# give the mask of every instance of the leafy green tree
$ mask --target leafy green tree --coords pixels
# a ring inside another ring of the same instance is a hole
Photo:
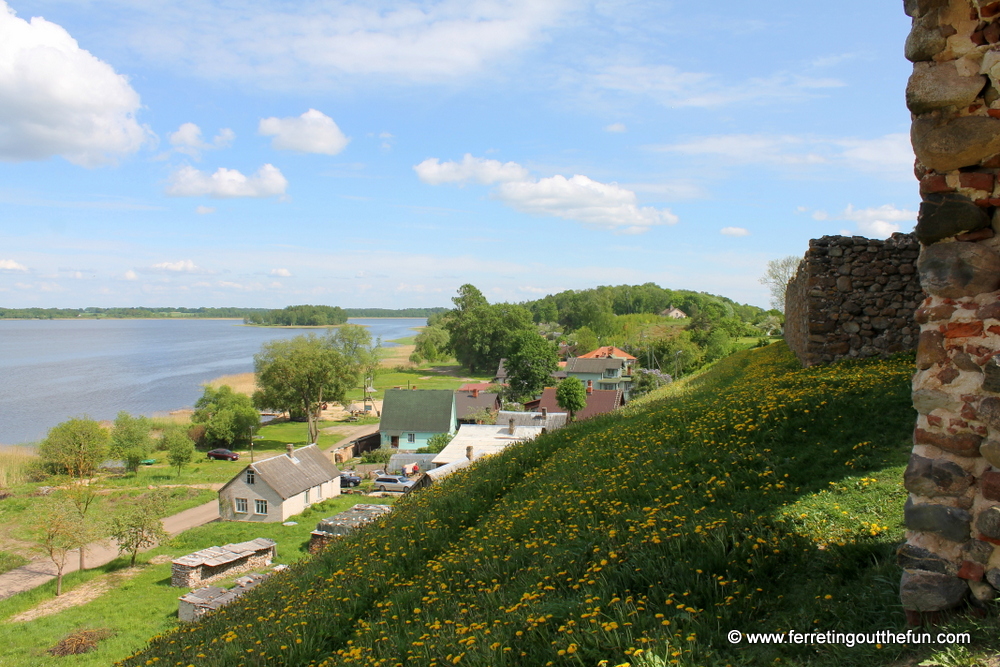
[[[570,416],[569,420],[573,421],[575,417],[575,413],[586,408],[586,390],[579,378],[570,376],[559,382],[556,388],[556,400],[558,405],[563,409],[569,412]]]
[[[521,331],[511,342],[504,366],[507,373],[508,396],[514,399],[522,399],[533,396],[552,383],[552,375],[558,368],[558,359],[554,346],[533,331]]]
[[[445,325],[449,335],[449,345],[459,363],[473,372],[496,369],[500,360],[510,352],[512,340],[522,331],[535,331],[530,312],[525,307],[504,303],[489,305],[479,290],[470,285],[464,285],[453,300],[457,307],[451,314]]]
[[[788,283],[795,273],[802,258],[795,256],[787,256],[779,259],[771,260],[767,263],[767,269],[764,275],[759,279],[760,283],[768,287],[771,295],[771,307],[784,313],[785,301],[785,295]]]
[[[61,423],[50,429],[45,440],[39,445],[39,454],[42,459],[60,471],[78,479],[89,477],[95,472],[100,463],[107,458],[109,441],[108,432],[95,421],[85,418],[73,418]]]
[[[589,327],[583,326],[572,334],[575,340],[574,351],[577,356],[588,353],[597,349],[600,345],[597,337]]]
[[[633,381],[630,393],[631,400],[637,398],[670,383],[672,380],[671,376],[655,369],[637,369],[633,374]]]
[[[177,468],[177,475],[180,476],[182,468],[191,462],[195,454],[195,447],[194,443],[183,431],[177,430],[169,430],[163,434],[166,448],[168,462],[173,466]]]
[[[448,331],[441,327],[433,326],[427,326],[415,337],[415,349],[410,357],[410,361],[418,364],[424,361],[435,362],[448,358],[448,351],[449,338]]]
[[[159,517],[159,510],[163,502],[162,494],[151,493],[140,496],[127,504],[110,519],[109,534],[117,542],[119,554],[131,554],[130,566],[134,567],[138,552],[145,548],[152,547],[168,536]]]
[[[729,334],[722,328],[712,329],[708,336],[705,351],[705,355],[706,361],[713,361],[727,356],[733,352],[735,347],[734,342]]]
[[[319,414],[325,401],[345,403],[347,391],[358,384],[362,366],[344,357],[331,340],[308,335],[285,340],[275,340],[264,344],[260,353],[254,356],[256,378],[258,389],[253,396],[253,404],[260,409],[303,412],[307,418],[309,441],[316,442],[318,438],[318,424]]]
[[[153,442],[150,436],[151,422],[144,416],[134,417],[124,411],[120,411],[115,419],[111,434],[110,449],[110,457],[125,461],[127,471],[134,472],[138,471],[141,461],[148,458],[153,448]]]
[[[440,452],[450,443],[454,436],[454,434],[448,433],[438,433],[430,437],[427,442],[427,446],[418,449],[415,453],[431,453],[435,454]]]
[[[86,483],[82,480],[68,487],[64,493],[66,498],[76,510],[78,518],[77,528],[78,532],[79,566],[80,571],[85,570],[85,557],[87,544],[105,537],[106,527],[101,519],[93,517],[91,509],[99,504],[100,492],[95,483]]]
[[[206,386],[202,396],[195,404],[195,411],[192,417],[192,423],[205,425],[203,441],[210,446],[224,446],[232,449],[238,441],[250,441],[252,430],[259,426],[260,416],[250,397],[233,391],[227,384],[216,388]]]

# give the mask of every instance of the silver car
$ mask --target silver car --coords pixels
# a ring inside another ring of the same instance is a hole
[[[403,476],[379,476],[374,480],[374,485],[377,490],[382,492],[389,491],[393,491],[406,493],[414,486],[416,482]]]

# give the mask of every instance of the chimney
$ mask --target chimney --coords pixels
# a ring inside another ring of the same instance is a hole
[[[473,446],[470,445],[466,447],[466,455],[467,459],[471,461],[473,458]]]
[[[473,388],[472,390],[472,394],[473,398],[478,398],[479,396],[479,389],[477,388]]]
[[[542,407],[541,410],[542,417],[543,419],[547,419],[547,413],[548,415],[547,409],[546,407]]]
[[[294,445],[292,444],[286,444],[286,453],[289,458],[293,458]]]
[[[587,381],[586,392],[588,394],[592,394],[593,390],[593,380],[589,380]]]
[[[509,422],[508,429],[508,433],[509,435],[513,435],[515,431],[515,419],[510,417]]]

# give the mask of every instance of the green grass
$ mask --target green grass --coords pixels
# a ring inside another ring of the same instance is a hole
[[[0,551],[0,574],[4,573],[22,566],[28,563],[28,559],[20,555],[4,551]]]
[[[789,629],[852,632],[905,629],[893,549],[903,538],[901,477],[910,449],[914,415],[910,403],[911,356],[800,369],[783,342],[725,358],[707,372],[640,399],[621,412],[583,422],[481,460],[438,485],[403,498],[386,521],[346,539],[317,559],[305,561],[282,578],[259,587],[253,597],[207,618],[187,632],[158,638],[125,665],[141,665],[156,657],[161,664],[264,665],[473,665],[485,667],[643,663],[640,651],[680,665],[881,665],[912,664],[932,654],[928,647],[729,644],[728,630],[779,632]],[[982,647],[998,634],[996,622],[969,626]],[[234,626],[242,630],[220,642]]]
[[[375,386],[375,398],[383,399],[385,389],[397,387],[410,388],[415,386],[419,389],[448,389],[453,390],[470,381],[481,382],[492,381],[493,375],[467,374],[466,369],[454,364],[425,364],[415,368],[409,369],[398,367],[392,370],[382,372],[377,376]],[[360,401],[363,397],[363,392],[359,387],[348,392],[348,398],[353,401]],[[435,372],[438,370],[446,370],[448,374]]]
[[[0,662],[5,667],[45,667],[72,663],[75,667],[94,666],[103,667],[123,658],[154,634],[165,632],[177,625],[177,598],[191,589],[170,587],[170,563],[151,565],[148,560],[158,555],[180,556],[204,548],[266,536],[278,542],[277,563],[291,563],[304,557],[309,535],[318,520],[340,512],[358,502],[373,500],[358,496],[340,496],[317,504],[294,519],[299,525],[289,527],[278,524],[257,524],[234,522],[215,522],[184,532],[160,547],[140,555],[141,572],[89,603],[29,622],[11,624],[7,619],[53,597],[55,588],[54,582],[0,602],[0,621],[4,622],[4,645]],[[70,633],[87,628],[109,628],[116,633],[114,637],[101,642],[95,652],[69,658],[53,658],[44,651]],[[104,567],[66,575],[63,590],[67,592],[99,577],[124,570],[127,566],[127,558],[119,558]]]

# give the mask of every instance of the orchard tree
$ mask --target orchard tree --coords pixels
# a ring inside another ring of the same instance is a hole
[[[51,498],[38,503],[32,511],[30,523],[33,527],[31,534],[34,550],[42,554],[54,564],[57,573],[56,596],[61,595],[63,576],[70,552],[82,547],[79,514],[68,500],[60,498]]]
[[[159,517],[159,510],[164,500],[162,494],[151,493],[140,496],[129,503],[111,518],[109,534],[117,542],[119,554],[131,554],[130,566],[135,567],[137,554],[140,550],[151,547],[168,536]]]
[[[260,425],[260,416],[250,397],[233,391],[227,384],[216,388],[206,386],[202,396],[195,404],[195,411],[191,419],[193,423],[205,425],[204,439],[209,446],[222,445],[231,449],[240,440],[250,441],[252,430]]]
[[[558,358],[553,345],[533,331],[522,331],[512,340],[506,357],[505,368],[507,373],[508,395],[515,400],[533,396],[552,383],[552,374],[558,370]]]
[[[556,401],[559,406],[570,413],[569,421],[573,421],[575,417],[575,413],[586,408],[587,400],[586,390],[582,382],[576,377],[570,376],[559,382],[556,388]]]
[[[304,413],[307,419],[309,443],[317,442],[319,414],[325,402],[345,402],[347,391],[357,385],[362,370],[360,364],[347,358],[330,339],[319,338],[310,334],[284,340],[275,340],[264,344],[260,353],[254,356],[256,382],[259,389],[253,394],[253,403],[257,408]]]
[[[191,462],[195,453],[195,446],[193,441],[183,431],[172,429],[164,433],[163,438],[169,464],[177,468],[177,475],[180,476],[182,468]]]
[[[111,434],[110,447],[110,457],[125,461],[127,471],[135,473],[143,460],[148,458],[152,450],[153,444],[150,434],[151,425],[149,420],[144,416],[134,417],[124,411],[120,411],[115,419]]]
[[[43,460],[69,475],[80,480],[92,476],[100,464],[108,457],[108,432],[94,420],[84,417],[70,419],[50,429],[45,440],[39,445],[39,455]]]

